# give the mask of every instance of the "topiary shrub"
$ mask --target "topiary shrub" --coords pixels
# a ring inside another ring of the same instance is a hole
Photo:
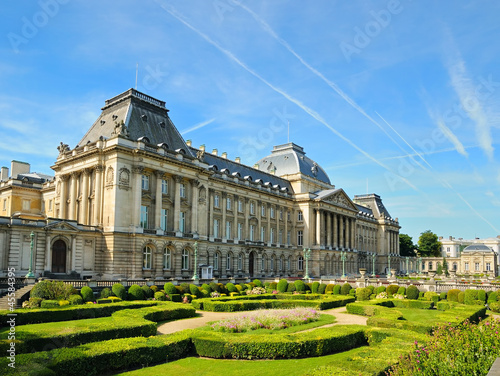
[[[59,300],[59,306],[61,307],[70,305],[70,302],[67,300]]]
[[[320,283],[316,281],[312,283],[311,290],[313,294],[317,294],[318,292],[318,290]]]
[[[144,285],[141,287],[144,292],[144,295],[145,299],[149,299],[153,298],[154,294],[153,290],[148,286],[146,285]]]
[[[374,293],[377,295],[383,292],[386,292],[386,287],[382,286],[380,286],[376,288]]]
[[[82,297],[84,302],[90,302],[94,301],[94,296],[93,292],[91,288],[87,286],[84,286],[80,291],[80,293]]]
[[[236,292],[237,292],[236,286],[232,283],[230,282],[226,284],[226,289],[227,289],[229,293]]]
[[[349,292],[349,295],[355,297],[356,295],[356,289],[352,288]]]
[[[397,285],[389,285],[386,290],[387,294],[390,296],[396,294],[398,292],[399,286]]]
[[[489,303],[493,302],[497,302],[498,300],[498,293],[496,292],[490,292],[488,295],[487,302]]]
[[[263,287],[262,282],[258,279],[254,279],[253,282],[254,283],[254,287]]]
[[[423,299],[424,297],[424,292],[419,292],[419,299]]]
[[[106,287],[107,288],[102,289],[99,295],[100,298],[109,298],[107,297],[112,296],[112,292],[111,289],[110,289]]]
[[[122,284],[118,283],[115,283],[112,287],[112,291],[114,295],[123,300],[126,300],[127,296],[127,293],[125,288]]]
[[[374,294],[375,287],[371,285],[366,287],[369,288],[372,294],[373,292]]]
[[[355,291],[356,296],[356,300],[361,301],[369,300],[370,299],[371,291],[372,290],[367,287],[363,287],[361,288],[357,288]]]
[[[166,301],[167,299],[165,294],[161,291],[158,291],[154,293],[154,299],[158,301]]]
[[[63,283],[62,281],[43,281],[36,283],[30,292],[30,297],[35,297],[44,299],[55,300],[68,299],[70,295],[77,294],[76,289],[72,285]]]
[[[80,295],[74,294],[69,297],[69,303],[72,305],[79,305],[83,304],[83,299]]]
[[[464,299],[464,304],[469,305],[482,305],[484,304],[484,300],[479,299],[480,291],[484,292],[484,298],[485,296],[484,290],[472,290],[467,289],[465,292]]]
[[[306,291],[311,291],[311,289],[312,283],[304,283],[305,287],[305,291],[308,292]]]
[[[217,283],[213,282],[209,282],[211,283],[209,285],[212,291],[212,292],[216,292],[221,293],[220,288]]]
[[[335,286],[334,284],[328,284],[326,288],[325,293],[329,294],[333,294],[333,290]]]
[[[293,283],[289,283],[287,288],[287,292],[292,293],[296,291],[296,288],[294,283],[292,282]]]
[[[36,308],[40,307],[41,303],[43,300],[42,298],[32,297],[30,297],[28,301],[23,302],[22,308]],[[78,295],[80,298],[80,299],[82,298]]]
[[[439,294],[436,292],[430,291],[428,291],[424,293],[424,299],[427,300],[432,301],[434,296],[439,298]]]
[[[202,284],[201,288],[203,289],[201,290],[205,290],[210,294],[212,291],[211,287],[207,284],[203,283],[205,284]]]
[[[178,292],[175,285],[173,283],[169,282],[164,285],[164,290],[167,295],[178,294]]]
[[[333,289],[333,294],[335,295],[339,295],[341,291],[341,286],[338,284],[336,284]]]
[[[59,301],[55,300],[43,300],[41,303],[41,308],[46,308],[44,309],[51,308],[59,308]]]
[[[159,291],[159,290],[158,286],[154,285],[153,285],[150,287],[154,294],[155,293],[158,291]]]
[[[294,282],[296,291],[300,292],[304,292],[306,291],[306,287],[304,282],[301,280],[297,280],[295,281]]]
[[[478,291],[478,300],[483,301],[481,302],[485,303],[487,299],[486,292],[483,290],[481,289],[476,291]]]
[[[458,302],[458,296],[461,291],[457,289],[452,289],[448,291],[447,296],[447,300],[451,302]]]
[[[277,287],[277,292],[278,290],[281,294],[282,293],[286,292],[288,287],[288,283],[286,279],[282,279],[278,282]]]
[[[225,285],[221,283],[218,283],[219,289],[221,294],[226,294],[227,296],[228,292]]]
[[[397,289],[397,294],[405,296],[403,295],[406,295],[406,288],[404,286],[400,286],[398,290]]]
[[[346,283],[343,284],[340,290],[340,294],[343,295],[348,295],[350,291],[352,288],[350,284],[346,282]]]
[[[201,298],[202,295],[200,290],[197,286],[193,284],[189,284],[189,286],[190,294],[198,298]]]
[[[264,284],[264,288],[267,288],[265,289],[269,288],[270,282],[265,282]]]
[[[269,289],[272,290],[276,290],[277,288],[277,283],[275,282],[271,282],[269,286]]]
[[[465,292],[461,291],[460,292],[458,295],[458,303],[464,304],[465,296]]]
[[[500,311],[500,303],[498,302],[491,302],[489,305],[489,309],[494,312],[499,313]]]
[[[447,298],[447,292],[441,292],[439,295],[439,299],[442,300],[446,300]]]
[[[190,292],[189,284],[185,282],[181,283],[178,287],[180,287],[180,290],[181,294],[185,294]]]
[[[419,291],[417,287],[413,285],[409,285],[406,292],[407,298],[408,299],[417,300],[419,296]]]
[[[129,300],[145,300],[144,291],[139,285],[134,284],[130,286],[128,290],[128,294]]]
[[[322,283],[321,283],[318,288],[318,293],[320,294],[324,294],[326,290],[327,285]]]

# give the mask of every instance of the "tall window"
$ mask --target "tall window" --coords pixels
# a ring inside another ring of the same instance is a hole
[[[287,220],[290,221],[291,219],[291,215],[290,211],[287,211]]]
[[[182,270],[188,270],[189,268],[189,253],[185,248],[182,252],[181,266]]]
[[[216,252],[214,255],[214,264],[213,266],[215,271],[219,270],[219,253]]]
[[[171,269],[171,251],[169,248],[165,248],[164,250],[163,257],[163,268],[168,270]]]
[[[287,245],[290,245],[291,241],[291,233],[289,230],[287,233]]]
[[[274,228],[271,228],[270,235],[270,242],[273,243],[274,243],[275,239],[274,240],[275,236],[274,237],[275,233]]]
[[[238,223],[237,226],[237,239],[242,239],[243,235],[242,236],[243,225],[242,223]]]
[[[220,195],[216,194],[214,196],[214,207],[218,208],[220,204],[219,200],[219,196]]]
[[[281,229],[279,232],[278,243],[283,244],[283,232]]]
[[[298,221],[303,221],[303,215],[302,211],[298,211]]]
[[[140,225],[143,229],[147,229],[148,227],[148,207],[146,206],[141,206],[141,210]]]
[[[51,211],[52,211],[52,200],[49,200],[49,206],[48,210]],[[6,204],[6,200],[4,200],[4,204]]]
[[[431,262],[429,262],[428,265],[428,270],[431,271],[433,267],[433,263]]]
[[[487,262],[486,265],[486,271],[491,271],[491,263]]]
[[[226,208],[227,210],[231,210],[231,198],[229,197],[227,197],[226,202]]]
[[[265,241],[265,230],[264,226],[261,226],[260,240],[263,241]]]
[[[302,230],[298,230],[297,233],[297,244],[298,246],[302,246],[303,244],[303,232]]]
[[[180,197],[182,198],[186,198],[186,188],[184,183],[180,183],[180,188],[179,186],[180,192]]]
[[[282,255],[279,260],[279,271],[282,271],[283,269],[284,260],[284,256]]]
[[[7,199],[4,199],[3,202],[3,210],[6,210],[7,206]],[[51,203],[51,201],[49,201],[49,206]],[[49,211],[51,208],[52,207],[49,207]]]
[[[179,231],[184,233],[185,231],[185,212],[179,212]]]
[[[141,186],[143,191],[144,190],[149,190],[149,176],[147,175],[142,175]]]
[[[301,271],[303,270],[303,258],[304,257],[300,256],[298,258],[298,270]]]
[[[465,271],[469,271],[469,262],[465,262],[464,267]]]
[[[287,260],[287,270],[290,271],[291,269],[291,256],[289,256]]]
[[[243,204],[242,200],[238,200],[238,212],[243,212]]]
[[[218,219],[214,219],[214,230],[213,228],[214,237],[218,238],[219,236],[219,221]]]
[[[250,214],[254,215],[255,213],[255,205],[252,201],[250,204]]]
[[[231,223],[230,221],[226,221],[226,234],[225,234],[227,239],[231,238]]]
[[[241,253],[238,256],[238,270],[242,270],[243,268],[243,257]]]
[[[266,256],[263,256],[261,260],[261,270],[264,271],[266,267]]]
[[[275,213],[274,208],[272,205],[270,208],[270,217],[273,218],[275,217]]]
[[[168,209],[161,209],[160,220],[160,225],[161,229],[165,231],[167,230],[168,216]]]
[[[280,210],[279,215],[279,219],[282,220],[283,220],[283,210]]]
[[[22,210],[25,211],[29,211],[31,208],[31,201],[26,199],[23,199],[22,202]]]
[[[475,271],[480,271],[480,265],[477,261],[475,264]]]
[[[162,194],[168,194],[168,181],[164,179],[162,179],[161,186],[161,190]]]
[[[255,225],[250,225],[249,234],[249,239],[250,241],[254,241]]]
[[[230,270],[231,269],[231,265],[232,261],[231,258],[231,254],[229,253],[227,253],[226,258],[226,270]]]
[[[143,250],[143,269],[151,269],[152,261],[152,250],[150,246],[145,246]]]
[[[270,263],[270,270],[272,270],[273,272],[274,268],[275,261],[275,257],[274,254],[271,258]]]
[[[264,217],[265,217],[265,211],[266,213],[265,209],[265,206],[263,205],[261,205],[261,216]]]

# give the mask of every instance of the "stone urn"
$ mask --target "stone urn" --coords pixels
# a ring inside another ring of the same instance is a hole
[[[396,279],[396,274],[397,270],[396,269],[392,269],[390,270],[391,274],[391,279]]]
[[[361,273],[361,278],[364,279],[365,277],[365,276],[367,269],[365,268],[360,268],[359,271],[360,275]]]

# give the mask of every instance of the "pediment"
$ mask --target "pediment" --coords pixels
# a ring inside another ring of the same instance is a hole
[[[318,196],[315,200],[324,202],[352,210],[358,211],[358,209],[354,203],[342,189],[337,189],[332,192],[325,192],[318,194]]]
[[[58,221],[60,222],[55,222],[50,224],[45,227],[46,230],[53,230],[71,232],[78,232],[79,230],[77,227],[71,224],[64,221]]]

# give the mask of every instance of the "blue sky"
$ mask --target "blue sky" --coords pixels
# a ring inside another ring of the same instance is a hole
[[[500,173],[498,146],[500,122],[500,46],[500,3],[469,1],[311,1],[189,0],[99,1],[42,0],[30,2],[1,2],[0,34],[0,164],[8,167],[13,159],[31,162],[32,171],[50,173],[61,141],[74,147],[98,116],[105,100],[135,86],[138,63],[137,89],[166,102],[175,125],[197,147],[202,144],[251,165],[269,153],[273,145],[287,143],[287,123],[290,122],[290,140],[304,147],[307,155],[318,162],[328,173],[333,184],[344,189],[348,195],[378,193],[393,217],[398,217],[402,228],[416,242],[420,233],[428,229],[440,235],[466,238],[500,236]]]

